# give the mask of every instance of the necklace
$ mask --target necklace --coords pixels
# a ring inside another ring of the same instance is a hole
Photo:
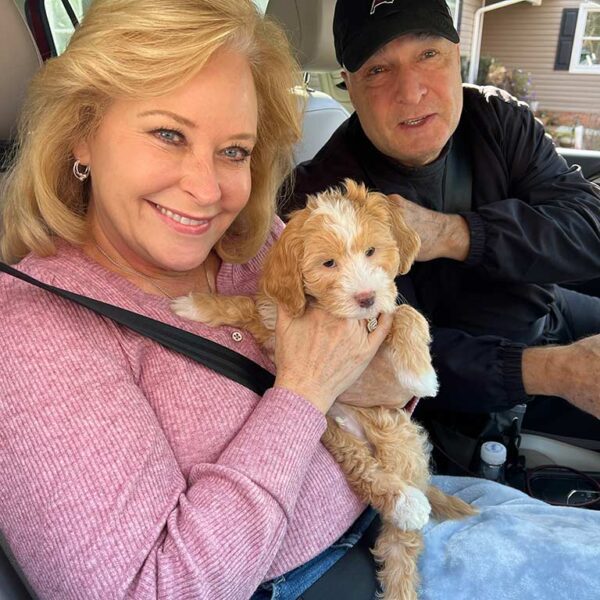
[[[121,271],[127,274],[142,278],[152,285],[157,290],[163,295],[172,300],[176,299],[169,293],[152,278],[133,269],[125,266],[119,263],[108,254],[96,243],[95,246],[98,251],[113,265]],[[206,283],[210,294],[214,294],[213,289],[209,279],[205,260],[202,264]]]

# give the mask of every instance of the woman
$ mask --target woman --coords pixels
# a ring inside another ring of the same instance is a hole
[[[277,383],[261,397],[207,369],[78,306],[4,276],[0,278],[1,325],[0,376],[0,526],[29,581],[41,598],[180,598],[241,599],[256,596],[296,597],[363,531],[370,518],[319,441],[326,425],[323,414],[369,362],[390,326],[384,318],[371,336],[362,324],[335,320],[315,310],[295,321],[280,313],[277,328]],[[255,288],[263,256],[282,226],[272,218],[275,192],[289,168],[292,145],[300,134],[296,101],[290,93],[298,72],[280,29],[260,19],[249,0],[103,0],[93,4],[65,54],[47,64],[33,82],[21,124],[19,153],[4,192],[2,257],[38,279],[141,313],[216,341],[274,370],[247,333],[226,328],[213,329],[177,318],[169,311],[170,298],[194,291],[250,294]],[[469,544],[459,542],[448,560],[426,555],[448,538],[443,532],[466,524],[430,525],[423,564],[425,597],[447,598],[457,590],[431,587],[458,581],[449,568],[456,562],[479,565]],[[445,484],[480,505],[490,489],[454,479]],[[343,544],[332,544],[352,527]]]
[[[385,336],[386,322],[371,336],[361,324],[334,320],[313,310],[294,323],[281,314],[278,329],[277,382],[264,398],[101,317],[4,276],[0,282],[3,339],[9,340],[0,355],[2,494],[1,527],[33,588],[44,598],[192,597],[197,598],[248,598],[263,580],[306,562],[345,531],[364,509],[319,441],[326,425],[323,413],[364,368]],[[195,332],[273,368],[248,334],[227,328],[215,330],[177,318],[169,311],[170,298],[198,290],[229,294],[254,290],[262,258],[282,224],[273,222],[275,193],[289,169],[292,145],[298,139],[300,114],[292,90],[299,74],[281,30],[260,18],[250,1],[234,0],[106,0],[93,4],[64,55],[48,63],[34,80],[23,115],[19,154],[4,195],[2,255],[35,277]],[[351,356],[334,350],[349,341],[356,350]]]

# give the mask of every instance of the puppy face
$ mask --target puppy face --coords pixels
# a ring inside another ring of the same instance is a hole
[[[302,230],[304,238],[304,250],[301,269],[306,294],[313,297],[321,308],[338,316],[349,318],[370,318],[382,312],[392,312],[395,306],[396,292],[394,280],[399,268],[400,254],[393,234],[385,197],[378,194],[368,194],[356,186],[348,189],[343,195],[338,191],[324,193],[309,201],[307,207],[310,212]]]
[[[419,248],[419,237],[406,227],[401,217],[392,213],[387,196],[372,192],[350,180],[346,181],[343,189],[335,188],[309,198],[306,208],[294,213],[281,237],[267,258],[263,274],[263,284],[266,295],[286,308],[295,317],[303,313],[308,298],[313,298],[320,308],[344,318],[370,318],[382,312],[391,312],[395,309],[396,290],[394,279],[397,274],[407,272]]]

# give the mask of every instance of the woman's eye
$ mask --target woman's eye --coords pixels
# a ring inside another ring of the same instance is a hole
[[[366,250],[365,255],[368,257],[372,256],[375,252],[375,248],[373,247],[371,247]]]
[[[173,129],[161,128],[151,132],[159,139],[167,143],[176,145],[181,144],[186,140],[182,132]]]
[[[246,160],[250,157],[251,153],[249,149],[239,146],[234,146],[224,149],[223,153],[227,158],[232,160],[236,162],[241,162]]]
[[[328,268],[332,268],[336,266],[335,260],[331,259],[327,260],[328,261],[323,262],[323,266],[327,267]]]

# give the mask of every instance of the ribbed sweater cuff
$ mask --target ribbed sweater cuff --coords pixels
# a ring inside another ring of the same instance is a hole
[[[303,398],[288,390],[281,388],[272,388],[266,392],[262,399],[246,422],[243,428],[221,455],[218,464],[230,467],[243,473],[275,497],[286,513],[291,513],[308,467],[327,425],[324,415]]]
[[[523,382],[522,363],[522,355],[526,345],[506,342],[500,346],[500,355],[502,363],[502,368],[507,396],[507,400],[510,405],[513,405],[529,401],[529,397],[526,393]]]
[[[480,215],[474,212],[459,213],[467,222],[470,234],[470,244],[469,253],[464,263],[464,265],[469,267],[476,266],[482,262],[484,253],[486,237],[484,222]]]

